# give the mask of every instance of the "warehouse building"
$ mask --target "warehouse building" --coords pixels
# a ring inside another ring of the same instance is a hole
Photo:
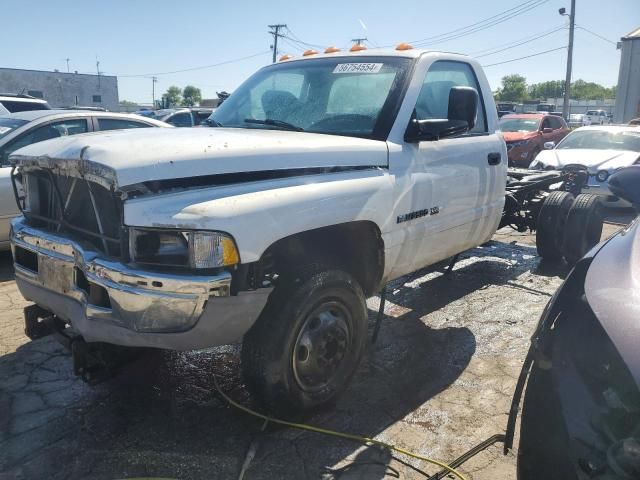
[[[617,123],[626,123],[632,119],[640,117],[640,27],[621,39],[619,46],[621,50],[621,58],[618,82],[616,96],[616,104],[614,121]]]
[[[22,93],[45,99],[53,108],[77,105],[102,107],[112,111],[119,111],[118,89],[116,76],[99,75],[43,71],[8,68],[0,68],[0,93]]]

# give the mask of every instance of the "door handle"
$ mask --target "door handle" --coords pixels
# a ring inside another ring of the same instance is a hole
[[[499,152],[493,152],[488,154],[487,161],[488,159],[488,164],[492,166],[499,165],[501,162],[501,153]]]

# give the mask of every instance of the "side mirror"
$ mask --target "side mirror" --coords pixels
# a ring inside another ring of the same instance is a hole
[[[448,119],[426,119],[422,120],[414,118],[410,121],[404,136],[405,141],[410,142],[417,142],[425,140],[431,141],[458,136],[468,132],[475,126],[479,97],[477,92],[474,88],[458,86],[451,88],[449,93],[448,114]]]
[[[618,197],[631,203],[637,211],[640,211],[640,165],[634,165],[619,170],[615,172],[609,177],[608,182],[609,188],[612,193]]]
[[[553,133],[553,129],[551,128],[545,127],[547,128],[543,128],[542,133],[545,134]]]
[[[555,142],[551,141],[547,142],[546,141],[543,145],[544,149],[550,150],[555,148]]]

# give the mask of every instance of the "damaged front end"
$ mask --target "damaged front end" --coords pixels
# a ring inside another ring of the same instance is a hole
[[[640,319],[627,314],[610,315],[610,304],[632,313],[638,311],[637,285],[631,284],[625,297],[617,297],[625,287],[625,271],[619,269],[617,278],[610,278],[601,269],[602,265],[617,264],[613,257],[621,258],[635,235],[618,235],[606,246],[600,245],[579,262],[546,308],[534,337],[514,398],[507,435],[506,448],[511,447],[520,395],[524,391],[524,396],[518,457],[518,480],[547,479],[599,479],[640,479],[640,386],[637,380],[640,376],[637,370],[637,344]],[[609,283],[607,308],[602,308],[593,290],[593,277]],[[636,349],[628,349],[620,340],[621,331],[635,343]]]

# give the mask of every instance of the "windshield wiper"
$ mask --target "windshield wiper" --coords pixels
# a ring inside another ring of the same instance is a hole
[[[222,127],[223,125],[215,120],[211,118],[207,118],[205,121],[205,123],[211,127]]]
[[[305,130],[300,127],[284,121],[273,119],[259,119],[247,118],[243,120],[245,123],[266,125],[280,127],[289,130],[302,132]]]

